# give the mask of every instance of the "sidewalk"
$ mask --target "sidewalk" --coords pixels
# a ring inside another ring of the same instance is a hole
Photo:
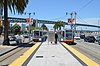
[[[49,46],[47,41],[45,42],[43,42],[43,43],[32,58],[31,59],[27,65],[28,66],[82,66],[80,62],[79,64],[79,61],[74,58],[60,43],[54,44],[49,44]]]

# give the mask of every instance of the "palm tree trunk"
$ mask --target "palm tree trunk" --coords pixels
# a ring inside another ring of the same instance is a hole
[[[59,30],[61,30],[61,26],[60,25]]]
[[[9,45],[10,43],[9,44],[8,32],[8,24],[9,26],[8,22],[8,18],[7,20],[8,15],[7,2],[7,0],[4,0],[4,23],[3,21],[4,25],[4,38],[3,45]]]

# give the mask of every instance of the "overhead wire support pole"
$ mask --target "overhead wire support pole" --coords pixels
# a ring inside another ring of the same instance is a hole
[[[74,22],[75,20],[74,29],[74,33],[76,33],[76,14],[77,14],[74,10]]]
[[[32,20],[29,20],[29,41],[31,40],[30,37],[30,21]],[[29,19],[30,19],[31,12],[30,14],[29,12]]]
[[[72,36],[73,41],[74,39],[73,27],[72,20],[73,16],[73,12],[69,15],[71,15],[71,24]]]

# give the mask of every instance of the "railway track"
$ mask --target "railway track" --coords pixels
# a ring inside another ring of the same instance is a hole
[[[0,55],[0,66],[7,66],[8,65],[16,59],[22,55],[23,55],[23,53],[29,49],[29,48],[35,44],[32,43],[28,43],[30,44],[23,44],[19,46],[15,49],[2,55],[1,57]]]
[[[93,47],[90,43],[91,46],[88,45],[88,43],[84,44],[82,44],[72,45],[72,47],[80,52],[92,60],[99,64],[100,64],[100,51],[99,53],[100,49],[99,51],[98,48],[94,47],[94,44]],[[87,44],[87,45],[86,46],[86,44]],[[96,52],[96,50],[97,50],[97,51]]]

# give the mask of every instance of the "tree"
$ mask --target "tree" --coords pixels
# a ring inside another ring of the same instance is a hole
[[[8,23],[8,19],[7,21],[8,15],[8,6],[11,12],[13,11],[15,15],[15,12],[19,12],[18,13],[18,14],[22,14],[24,11],[26,7],[26,5],[27,5],[29,0],[0,0],[0,8],[2,8],[3,6],[4,10],[4,40],[3,45],[9,45],[10,43],[9,44],[8,31],[8,25],[9,27]],[[15,10],[16,10],[17,11],[15,11]]]
[[[57,21],[53,27],[56,31],[57,28],[58,31],[58,28]]]
[[[61,30],[61,27],[64,27],[64,22],[62,21],[57,21],[58,23],[59,30]]]
[[[48,30],[47,26],[44,24],[40,27],[44,30]]]
[[[21,26],[19,24],[15,24],[15,25],[11,27],[11,30],[15,35],[20,33],[21,31]]]
[[[64,22],[59,20],[58,20],[53,27],[56,31],[57,28],[58,31],[58,27],[60,31],[62,26],[63,28],[64,26]]]
[[[0,25],[0,35],[1,35],[3,30],[3,26],[1,25]]]

